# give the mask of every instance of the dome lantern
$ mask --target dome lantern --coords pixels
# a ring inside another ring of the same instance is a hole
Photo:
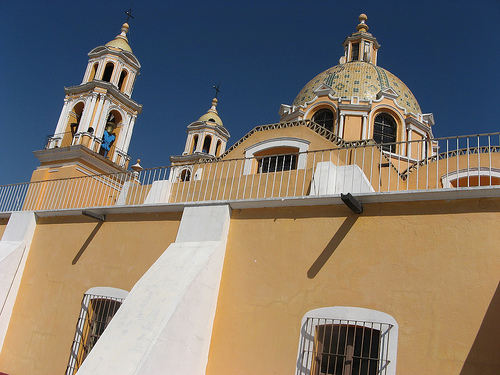
[[[344,55],[340,60],[341,64],[354,61],[364,61],[376,65],[377,57],[377,52],[380,46],[376,39],[372,34],[367,32],[369,28],[366,22],[368,17],[364,14],[359,15],[359,23],[357,26],[357,31],[347,37],[343,43],[344,49]]]

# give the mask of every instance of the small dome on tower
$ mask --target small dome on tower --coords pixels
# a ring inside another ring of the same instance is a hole
[[[124,23],[121,29],[121,33],[115,37],[115,39],[107,43],[105,46],[118,48],[119,49],[133,53],[132,52],[132,50],[128,42],[128,39],[126,35],[129,31],[129,27],[128,23]]]
[[[208,122],[212,122],[220,126],[223,126],[222,120],[219,116],[216,108],[218,100],[215,98],[213,98],[211,108],[205,114],[200,117],[198,121]]]

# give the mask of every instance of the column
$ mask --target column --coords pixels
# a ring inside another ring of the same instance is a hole
[[[128,153],[128,149],[130,144],[131,138],[133,131],[133,130],[137,116],[135,115],[131,115],[127,131],[126,138],[125,138],[122,150],[123,152]]]
[[[340,122],[339,127],[338,136],[342,138],[343,137],[344,125],[344,114],[340,114]]]
[[[105,97],[103,101],[103,107],[101,112],[100,113],[100,117],[98,122],[96,122],[97,125],[95,129],[94,128],[94,133],[97,138],[102,138],[102,136],[104,132],[108,114],[108,111],[111,104],[109,97]]]
[[[87,97],[85,103],[84,114],[83,118],[80,122],[77,132],[79,133],[86,132],[93,115],[94,111],[95,103],[97,99],[98,94],[97,93],[93,93]]]
[[[363,115],[362,128],[362,139],[365,140],[367,139],[367,115]]]

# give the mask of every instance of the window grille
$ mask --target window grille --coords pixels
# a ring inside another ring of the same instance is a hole
[[[309,370],[301,372],[313,375],[378,375],[387,374],[387,368],[390,362],[388,359],[389,333],[393,326],[392,324],[363,321],[356,321],[337,319],[316,318],[308,317],[303,328],[301,347],[300,368]]]
[[[279,155],[267,156],[263,157],[258,160],[258,172],[261,173],[277,172],[284,171],[293,170],[297,169],[297,154],[286,154],[284,155]]]
[[[331,131],[333,131],[334,119],[334,114],[331,110],[327,109],[322,109],[317,112],[313,115],[312,121]]]
[[[71,375],[76,372],[97,342],[123,302],[124,298],[92,294],[85,294],[82,301],[82,305],[77,324],[76,331],[69,362],[66,371],[66,375]]]
[[[391,152],[395,152],[396,133],[396,129],[397,127],[396,122],[392,116],[386,113],[380,113],[375,117],[374,126],[374,132],[373,137],[376,142],[382,145],[383,150]]]

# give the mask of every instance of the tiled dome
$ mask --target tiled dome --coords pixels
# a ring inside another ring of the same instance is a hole
[[[302,105],[314,99],[315,95],[313,91],[323,82],[335,91],[334,97],[350,98],[356,95],[361,100],[375,100],[378,92],[389,87],[393,88],[399,95],[397,99],[398,104],[409,111],[415,113],[422,113],[419,105],[416,99],[410,90],[401,80],[391,73],[384,69],[367,62],[359,61],[355,61],[335,66],[319,74],[303,87],[292,104],[296,106]]]

